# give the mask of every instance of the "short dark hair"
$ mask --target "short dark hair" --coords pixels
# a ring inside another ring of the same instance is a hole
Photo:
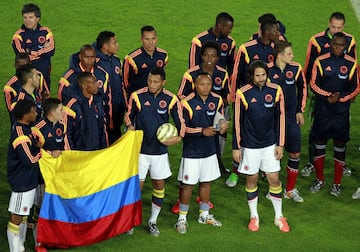
[[[88,44],[83,45],[80,49],[80,53],[84,53],[82,52],[89,50],[95,51],[95,49],[92,45]]]
[[[87,78],[92,77],[93,77],[93,74],[90,72],[80,72],[76,77],[76,82],[79,86],[81,89],[81,84],[83,84],[86,80]]]
[[[17,77],[20,81],[23,86],[28,80],[28,79],[33,77],[33,73],[32,70],[35,69],[33,65],[31,63],[27,63],[27,64],[20,66],[16,71],[16,75]]]
[[[115,33],[114,33],[110,31],[104,31],[100,32],[96,40],[96,45],[97,49],[101,49],[102,48],[104,44],[108,43],[112,37],[115,37]]]
[[[228,13],[226,12],[222,12],[218,14],[216,18],[216,22],[215,25],[220,24],[224,24],[230,21],[232,23],[234,22],[234,18]]]
[[[282,41],[280,40],[276,42],[274,46],[274,52],[276,57],[279,53],[280,53],[284,51],[287,47],[291,47],[292,45],[291,43],[287,41]]]
[[[333,12],[330,17],[329,20],[330,21],[334,18],[338,20],[343,20],[345,24],[345,15],[341,12]]]
[[[21,53],[17,53],[15,57],[15,65],[17,65],[20,60],[28,60],[29,64],[30,62],[30,58],[28,53],[26,52],[19,52]]]
[[[30,4],[25,4],[22,9],[22,15],[26,13],[34,13],[36,17],[40,18],[41,16],[41,11],[39,7],[36,4],[32,3],[28,3]]]
[[[211,74],[205,71],[200,71],[196,77],[194,81],[195,84],[196,82],[197,81],[199,77],[204,76],[206,76],[210,78],[211,80]]]
[[[140,31],[141,31],[141,36],[143,36],[143,33],[146,32],[155,32],[156,34],[156,31],[154,27],[149,25],[145,25],[147,26],[143,26]]]
[[[333,41],[335,38],[340,38],[344,40],[346,43],[346,35],[342,32],[338,32],[334,34],[332,38]]]
[[[206,49],[209,48],[214,48],[217,52],[217,56],[220,57],[220,47],[218,43],[214,41],[212,41],[208,40],[210,41],[206,41],[202,44],[201,51],[201,55],[204,55]]]
[[[15,115],[16,120],[20,120],[23,119],[24,115],[28,114],[31,110],[31,108],[35,107],[35,103],[32,101],[24,99],[17,101],[13,110],[14,115]]]
[[[262,36],[263,35],[267,32],[265,31],[267,31],[271,30],[275,24],[276,26],[277,24],[278,23],[268,20],[266,21],[265,21],[262,23],[261,24],[260,28]]]
[[[276,17],[271,13],[268,13],[264,14],[258,17],[258,23],[260,23],[260,24],[267,21],[277,22]]]
[[[267,65],[264,61],[260,60],[256,60],[252,62],[251,62],[248,68],[247,77],[248,77],[248,81],[251,83],[253,82],[254,78],[255,69],[258,68],[263,68],[265,71],[268,78],[269,74],[269,69]]]
[[[164,69],[160,67],[155,67],[157,68],[153,68],[150,72],[151,75],[160,75],[161,79],[164,80],[166,79],[166,74]]]
[[[59,99],[55,98],[49,98],[45,100],[42,105],[43,109],[45,115],[48,115],[52,112],[50,111],[56,110],[59,105],[60,103],[61,105],[61,101]]]

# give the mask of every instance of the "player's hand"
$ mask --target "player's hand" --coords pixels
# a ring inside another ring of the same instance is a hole
[[[168,146],[177,144],[178,143],[183,139],[179,136],[172,136],[174,137],[170,137],[166,140],[162,142],[163,144]]]
[[[208,137],[213,136],[215,135],[217,131],[211,126],[210,127],[204,128],[203,127],[202,133],[203,135]]]
[[[303,126],[304,124],[304,117],[303,113],[296,113],[296,121],[299,126]]]
[[[340,96],[340,93],[338,92],[334,92],[336,93],[332,93],[328,98],[328,102],[331,103],[335,103],[339,100]]]
[[[53,150],[55,151],[51,151],[51,156],[55,158],[59,157],[61,155],[62,151],[60,150]]]
[[[41,94],[42,98],[42,102],[43,101],[47,99],[51,97],[50,96],[49,92],[45,91]]]
[[[220,128],[219,132],[220,134],[224,134],[226,131],[228,127],[228,122],[225,120],[221,120],[220,124]]]
[[[276,160],[278,160],[282,159],[283,155],[283,147],[281,146],[276,146],[275,149],[275,156]]]
[[[237,149],[233,149],[232,152],[232,157],[235,162],[240,163],[242,159],[241,150]]]
[[[129,125],[127,128],[127,130],[130,130],[135,131],[135,127],[133,125]]]

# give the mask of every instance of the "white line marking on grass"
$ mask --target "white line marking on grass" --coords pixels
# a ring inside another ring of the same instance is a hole
[[[351,3],[353,7],[359,21],[360,21],[360,1],[358,0],[350,0]]]

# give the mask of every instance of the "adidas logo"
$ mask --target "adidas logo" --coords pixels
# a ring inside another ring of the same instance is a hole
[[[331,66],[328,66],[324,69],[327,71],[332,71],[332,70]]]
[[[257,54],[253,56],[253,59],[256,60],[260,59],[258,55]]]
[[[330,48],[329,42],[328,44],[327,42],[324,46],[324,48]]]
[[[201,110],[202,109],[198,104],[195,109],[196,110]]]
[[[29,44],[33,42],[29,39],[27,39],[25,43]]]
[[[150,106],[152,104],[148,101],[147,101],[143,104],[146,106]]]
[[[257,102],[256,98],[253,97],[251,100],[251,103],[256,103]]]
[[[273,79],[278,79],[279,77],[276,73],[273,77]]]
[[[148,68],[147,64],[146,63],[142,63],[144,64],[140,67],[142,68],[145,69],[143,68]]]
[[[52,132],[49,132],[47,137],[49,138],[53,136],[51,133]]]

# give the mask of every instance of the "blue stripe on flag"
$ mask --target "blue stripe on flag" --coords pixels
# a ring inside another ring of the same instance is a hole
[[[79,224],[82,223],[92,221],[116,213],[123,207],[127,205],[132,204],[141,199],[141,197],[138,174],[131,177],[127,180],[99,192],[84,197],[69,199],[63,199],[54,194],[45,193],[42,206],[41,205],[40,217],[46,219]]]

